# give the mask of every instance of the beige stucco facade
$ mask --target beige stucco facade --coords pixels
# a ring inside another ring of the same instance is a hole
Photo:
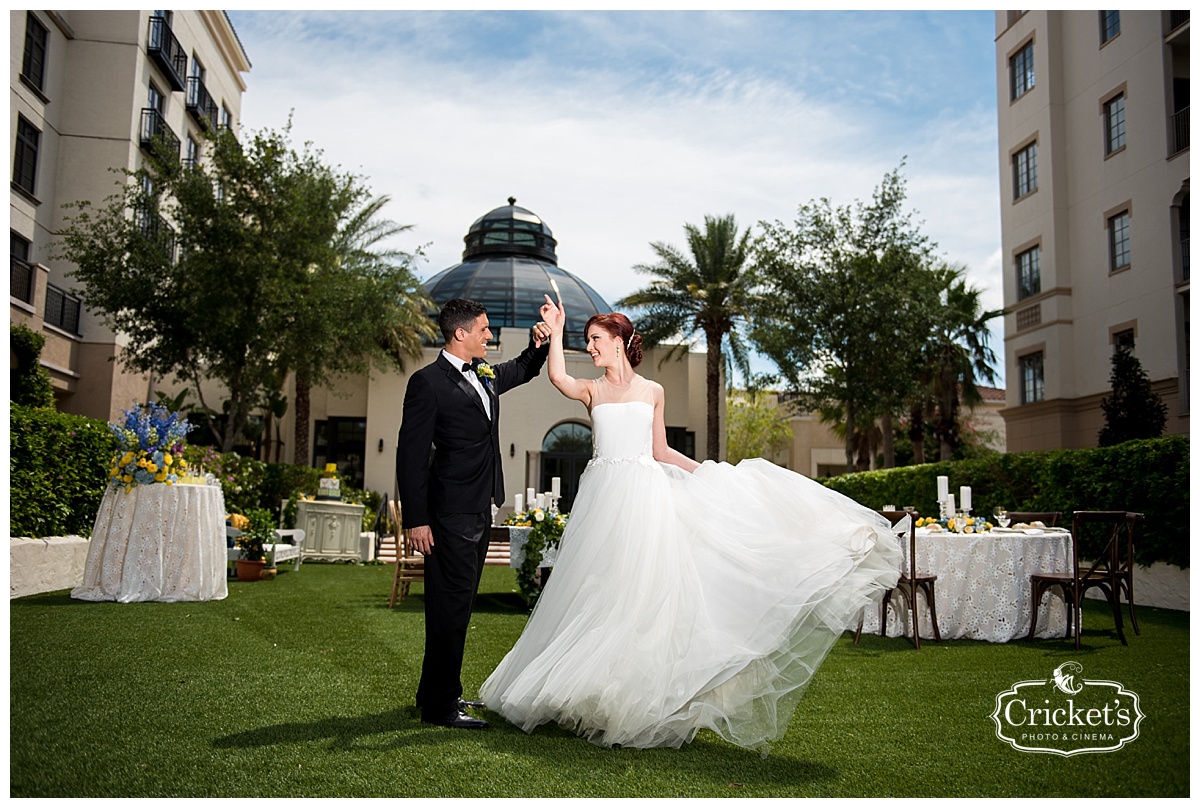
[[[1189,295],[1188,253],[1190,24],[1184,11],[997,11],[996,54],[1004,286],[1007,450],[1093,447],[1104,421],[1099,402],[1108,393],[1114,340],[1133,338],[1135,354],[1168,408],[1167,434],[1189,433],[1188,369]],[[1036,288],[1019,289],[1020,266],[1027,264],[1036,255],[1040,274]],[[1036,151],[1034,187],[1023,189],[1017,183],[1031,148]]]
[[[64,204],[85,199],[97,206],[119,191],[120,171],[141,167],[143,112],[150,104],[151,86],[162,95],[161,120],[180,141],[181,155],[186,155],[188,137],[202,145],[203,124],[188,108],[188,79],[203,65],[202,85],[220,112],[220,121],[237,131],[249,62],[226,15],[220,11],[178,11],[165,23],[155,22],[154,11],[10,11],[10,131],[15,152],[20,131],[37,130],[34,169],[27,182],[17,182],[15,163],[10,201],[13,283],[10,289],[10,318],[45,334],[47,341],[41,360],[50,371],[60,410],[105,419],[115,417],[135,400],[145,400],[150,395],[150,379],[125,372],[115,359],[124,340],[81,306],[77,322],[46,317],[46,294],[65,297],[68,310],[79,303],[70,296],[70,264],[52,259],[54,233],[63,225]],[[182,58],[172,76],[154,54],[168,52]],[[34,62],[26,60],[29,47],[40,49]],[[27,250],[25,259],[16,255],[17,248]]]

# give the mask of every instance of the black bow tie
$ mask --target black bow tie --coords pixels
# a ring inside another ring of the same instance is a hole
[[[471,371],[472,367],[471,363],[463,363],[461,370],[465,373]]]

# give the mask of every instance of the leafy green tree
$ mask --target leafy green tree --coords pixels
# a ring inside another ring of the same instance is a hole
[[[361,297],[411,288],[409,267],[392,265],[392,271],[370,266],[366,282],[353,274],[362,263],[342,261],[340,238],[370,202],[362,179],[325,165],[309,143],[298,152],[288,141],[290,126],[282,132],[262,131],[242,144],[228,131],[215,132],[206,159],[196,166],[184,166],[177,155],[159,147],[137,172],[125,172],[120,192],[99,209],[82,200],[61,235],[60,256],[73,262],[77,292],[108,326],[128,339],[121,360],[133,370],[174,377],[193,390],[223,451],[241,443],[253,411],[269,404],[287,373],[300,369],[301,358],[314,343],[316,319],[330,317],[334,299],[342,311],[375,312]],[[227,398],[218,409],[205,400],[202,383],[209,378],[222,382]],[[408,328],[407,322],[384,318],[372,321],[373,335]],[[321,378],[325,365],[314,359],[315,367],[304,367],[310,378]],[[337,344],[345,351],[364,347],[345,339]]]
[[[1111,394],[1102,398],[1101,407],[1105,417],[1105,424],[1099,433],[1098,440],[1100,446],[1111,446],[1131,440],[1160,437],[1165,427],[1167,410],[1161,398],[1152,391],[1150,380],[1128,344],[1119,343],[1112,357],[1112,370],[1110,376]]]
[[[746,458],[761,457],[768,459],[787,448],[793,437],[786,407],[774,406],[767,399],[761,388],[751,386],[744,390],[731,390],[727,397],[726,456],[727,462],[735,464]]]
[[[754,244],[753,263],[768,291],[757,299],[750,336],[761,352],[776,364],[784,378],[799,392],[807,409],[819,412],[824,420],[844,425],[847,471],[854,471],[856,455],[870,456],[869,444],[877,419],[884,419],[884,454],[891,456],[891,418],[912,394],[928,332],[928,318],[936,303],[933,280],[928,269],[933,243],[912,223],[912,214],[904,212],[905,184],[899,168],[885,176],[869,204],[834,207],[827,198],[801,205],[794,224],[760,222],[765,234]]]
[[[703,230],[691,224],[684,224],[689,255],[671,245],[655,242],[650,246],[658,257],[657,263],[635,265],[634,270],[655,277],[649,285],[619,300],[616,305],[638,308],[636,327],[649,348],[677,338],[690,341],[703,333],[706,349],[706,453],[708,459],[718,460],[720,452],[720,374],[725,361],[723,346],[727,338],[733,361],[745,377],[749,376],[747,347],[739,334],[739,326],[746,323],[754,292],[754,280],[746,267],[750,246],[750,230],[739,234],[735,216],[706,217]],[[666,358],[676,357],[686,353],[691,343],[674,344]]]

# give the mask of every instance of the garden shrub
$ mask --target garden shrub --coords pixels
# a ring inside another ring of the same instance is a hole
[[[118,443],[104,421],[59,412],[53,409],[12,404],[10,410],[10,535],[36,537],[67,535],[90,536],[109,477],[109,465]]]
[[[52,408],[54,404],[54,396],[52,383],[48,370],[40,364],[40,356],[45,344],[45,337],[24,325],[10,325],[10,343],[14,364],[10,371],[10,400],[15,404],[26,406]]]
[[[1144,513],[1146,518],[1136,537],[1135,555],[1138,562],[1147,565],[1160,560],[1186,569],[1189,565],[1189,479],[1190,439],[1187,435],[1132,441],[1104,448],[997,454],[975,459],[842,475],[820,481],[870,508],[880,509],[885,504],[915,507],[921,515],[937,515],[936,477],[949,476],[953,494],[963,485],[972,487],[973,513],[990,519],[993,508],[1001,505],[1012,511],[1061,511],[1067,526],[1075,510],[1124,510]],[[1080,546],[1084,557],[1103,548]]]

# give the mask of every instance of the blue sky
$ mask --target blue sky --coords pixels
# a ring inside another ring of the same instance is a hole
[[[764,220],[791,222],[799,205],[825,196],[838,205],[868,200],[885,173],[905,162],[910,207],[945,259],[965,263],[988,308],[1002,307],[993,11],[738,12],[410,11],[228,12],[253,64],[243,102],[243,127],[280,129],[292,114],[294,143],[310,141],[334,164],[364,175],[373,192],[392,197],[386,216],[414,227],[403,246],[426,250],[418,272],[425,278],[460,260],[467,227],[510,195],[545,219],[559,241],[559,264],[594,286],[610,303],[646,282],[631,267],[652,260],[651,241],[683,245],[683,223],[702,223],[705,215],[735,214],[743,228]]]

